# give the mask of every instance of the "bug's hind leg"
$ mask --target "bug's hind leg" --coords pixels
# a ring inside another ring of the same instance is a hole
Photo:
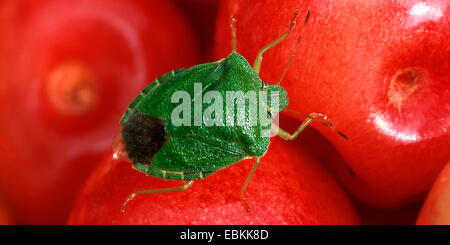
[[[149,194],[162,193],[171,192],[182,191],[187,189],[195,182],[193,181],[186,181],[184,185],[175,187],[158,189],[150,189],[146,190],[142,189],[143,190],[137,190],[131,194],[129,196],[125,202],[123,202],[120,209],[123,214],[124,210],[124,209],[126,206],[136,195],[141,194]]]
[[[250,212],[250,208],[247,202],[247,200],[245,196],[245,191],[248,185],[251,178],[256,170],[257,166],[259,165],[260,159],[261,158],[257,157],[252,169],[243,185],[240,190],[241,200],[246,208],[246,211],[249,212]]]
[[[325,115],[317,113],[311,113],[310,115],[306,115],[287,109],[285,109],[285,110],[298,114],[306,116],[307,118],[297,129],[294,133],[291,134],[280,128],[276,125],[272,123],[272,130],[277,133],[275,134],[285,140],[293,140],[298,137],[298,136],[311,122],[316,121],[317,121],[333,130],[341,136],[347,140],[349,140],[349,138],[344,134],[338,130],[336,128],[334,125]]]

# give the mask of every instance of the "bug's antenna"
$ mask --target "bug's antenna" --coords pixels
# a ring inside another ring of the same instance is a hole
[[[285,68],[282,75],[280,79],[276,84],[277,85],[279,85],[283,79],[286,74],[289,67],[293,59],[298,48],[300,42],[302,38],[304,31],[309,19],[310,15],[310,8],[309,8],[303,25],[300,33],[295,45],[294,49],[291,54],[291,56],[286,67]]]
[[[233,15],[231,19],[231,23],[232,39],[232,53],[237,53],[236,44],[236,25],[235,27],[236,19],[236,15]]]

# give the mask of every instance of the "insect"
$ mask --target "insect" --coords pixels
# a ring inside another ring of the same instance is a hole
[[[289,61],[278,83],[274,85],[263,82],[259,77],[263,53],[276,45],[288,37],[296,23],[298,11],[296,11],[286,31],[276,39],[260,50],[252,66],[236,51],[236,40],[235,15],[231,19],[232,41],[232,53],[227,57],[215,62],[199,65],[186,69],[181,69],[172,71],[159,77],[144,89],[140,93],[129,106],[120,121],[121,128],[115,148],[115,156],[120,156],[132,162],[133,168],[148,175],[170,180],[181,180],[186,182],[181,186],[161,189],[137,190],[131,194],[121,207],[122,212],[128,202],[132,200],[136,195],[180,191],[185,190],[193,185],[194,181],[211,175],[219,170],[245,159],[255,158],[255,162],[240,191],[241,199],[247,211],[251,211],[245,197],[245,191],[262,157],[268,149],[270,135],[260,133],[266,130],[276,132],[276,135],[286,140],[293,140],[313,121],[318,121],[334,130],[346,139],[349,139],[334,127],[333,123],[322,114],[314,113],[307,115],[297,113],[307,118],[298,128],[295,132],[291,134],[272,123],[264,125],[259,121],[252,124],[248,120],[242,125],[236,125],[234,119],[232,124],[207,126],[205,122],[195,125],[188,125],[190,120],[185,124],[179,125],[174,122],[172,113],[178,106],[173,100],[173,94],[179,91],[185,91],[193,101],[210,91],[216,91],[220,95],[224,95],[228,91],[243,91],[243,93],[253,92],[258,98],[258,92],[266,92],[270,94],[280,94],[277,106],[270,99],[253,102],[261,106],[265,100],[264,110],[256,112],[260,116],[265,116],[271,119],[274,114],[282,110],[292,111],[287,109],[288,99],[286,91],[279,85],[283,79],[298,47],[310,14],[308,9],[304,23]],[[195,83],[202,85],[201,91],[194,91]],[[187,112],[185,116],[196,115],[196,109]],[[230,110],[227,106],[223,111],[231,112],[237,112],[235,108]],[[215,114],[215,119],[224,117]],[[204,113],[207,108],[199,111]]]

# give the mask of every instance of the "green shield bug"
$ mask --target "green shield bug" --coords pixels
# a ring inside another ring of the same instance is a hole
[[[310,10],[308,10],[304,23],[289,61],[278,83],[273,86],[261,81],[259,75],[263,53],[287,38],[295,25],[298,14],[296,10],[288,29],[276,39],[260,50],[252,67],[236,50],[236,39],[235,16],[231,20],[232,38],[232,53],[227,57],[215,62],[198,65],[190,68],[175,70],[161,76],[147,86],[131,103],[120,120],[121,128],[113,147],[115,151],[114,156],[123,158],[132,162],[133,168],[148,175],[170,180],[181,180],[186,182],[183,186],[161,189],[135,190],[121,206],[122,212],[128,202],[139,194],[160,193],[185,190],[191,186],[195,180],[207,177],[219,170],[245,159],[252,158],[256,160],[240,191],[242,201],[248,211],[250,210],[244,194],[247,186],[259,163],[261,157],[268,151],[270,134],[276,135],[286,140],[294,140],[312,121],[316,120],[329,127],[347,139],[325,116],[317,113],[306,115],[299,113],[307,118],[292,135],[281,129],[273,122],[274,114],[287,109],[288,99],[286,91],[279,86],[293,58],[310,15]],[[202,100],[209,101],[210,106],[204,109]]]

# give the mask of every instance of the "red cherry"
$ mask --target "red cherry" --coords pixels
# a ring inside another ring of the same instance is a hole
[[[450,161],[446,166],[441,172],[437,178],[431,190],[428,195],[426,200],[422,207],[416,223],[419,225],[450,225],[450,211],[449,207],[450,201]]]
[[[295,57],[281,85],[286,88],[290,101],[289,108],[303,113],[322,112],[333,120],[337,128],[350,137],[350,142],[342,141],[336,134],[319,124],[312,125],[330,140],[342,156],[343,161],[329,161],[339,178],[352,193],[365,202],[380,207],[396,207],[415,202],[423,198],[439,171],[450,158],[448,147],[450,141],[449,126],[450,114],[449,91],[450,69],[449,2],[442,0],[424,1],[420,0],[390,1],[250,1],[224,1],[219,11],[216,39],[217,58],[226,56],[231,50],[231,39],[230,21],[232,14],[237,16],[237,50],[252,62],[260,49],[285,31],[296,9],[301,11],[292,37],[265,53],[261,71],[262,79],[274,83],[278,81],[289,59],[308,8],[312,9],[310,19]]]
[[[192,66],[198,62],[198,54],[193,31],[177,7],[168,1],[124,0],[113,1],[105,0],[92,1],[88,0],[75,1],[47,0],[38,2],[28,1],[2,1],[0,5],[0,70],[0,130],[0,190],[20,221],[27,224],[58,224],[65,223],[74,198],[83,182],[110,146],[118,125],[118,120],[130,102],[140,90],[157,77],[173,69]]]

